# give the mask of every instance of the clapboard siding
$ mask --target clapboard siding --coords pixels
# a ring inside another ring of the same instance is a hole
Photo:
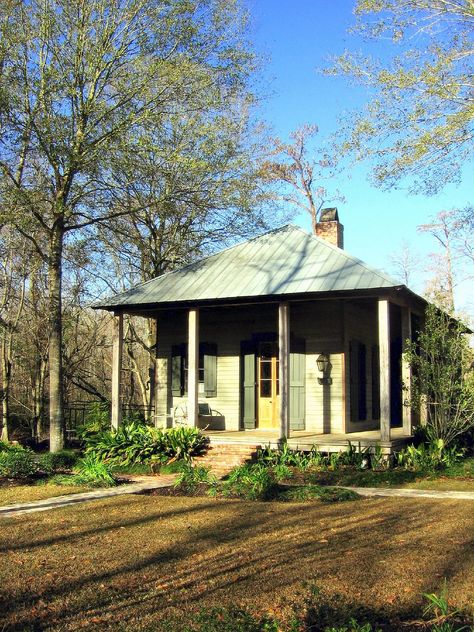
[[[306,411],[305,428],[315,432],[341,432],[344,428],[343,366],[344,362],[342,326],[343,320],[343,307],[341,301],[309,302],[290,304],[290,330],[292,335],[305,341],[306,352],[305,405]],[[251,339],[254,334],[276,333],[278,328],[278,306],[273,304],[209,309],[200,309],[200,342],[214,342],[217,346],[217,396],[210,399],[201,394],[198,400],[209,402],[215,416],[223,418],[226,430],[238,430],[241,424],[240,346],[242,341]],[[159,381],[158,400],[158,416],[166,416],[178,404],[186,405],[186,397],[171,397],[170,386],[170,362],[172,346],[187,341],[187,317],[185,312],[162,312],[158,318],[157,376]],[[317,369],[316,360],[320,353],[328,353],[332,366],[331,377],[333,381],[332,386],[322,386],[317,382],[321,375]]]

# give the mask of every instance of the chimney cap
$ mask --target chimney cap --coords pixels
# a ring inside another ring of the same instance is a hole
[[[325,208],[321,210],[319,222],[325,222],[334,221],[339,222],[338,211],[336,207],[332,207],[330,208]]]

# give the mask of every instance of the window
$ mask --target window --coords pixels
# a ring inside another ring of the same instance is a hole
[[[213,343],[200,343],[199,348],[198,389],[199,395],[206,397],[217,397],[217,346]],[[176,397],[187,395],[188,374],[188,358],[187,345],[183,343],[172,347],[171,370],[171,385],[172,395]]]

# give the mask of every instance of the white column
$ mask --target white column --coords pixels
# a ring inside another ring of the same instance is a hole
[[[199,369],[199,309],[190,309],[188,316],[188,407],[188,424],[194,427],[198,427],[198,381],[199,377],[198,373]]]
[[[122,357],[123,353],[123,314],[118,314],[114,316],[113,325],[113,340],[112,363],[112,398],[111,421],[112,428],[117,429],[121,423],[122,419],[121,392],[122,391],[121,384]]]
[[[279,436],[281,440],[283,437],[289,438],[290,434],[289,411],[289,359],[290,339],[289,308],[288,302],[283,302],[279,304],[278,314],[279,318],[279,390],[280,394],[279,407],[280,429]]]
[[[388,301],[380,299],[378,302],[378,322],[379,342],[380,364],[380,427],[381,441],[390,441],[390,310],[389,312],[390,305]]]
[[[404,355],[408,350],[412,339],[411,318],[411,310],[407,307],[402,307],[401,321],[402,337],[402,380],[404,388],[403,393],[403,400],[408,403],[403,405],[403,430],[405,435],[412,435],[412,409],[410,401],[411,393],[411,369],[409,364],[406,360]]]

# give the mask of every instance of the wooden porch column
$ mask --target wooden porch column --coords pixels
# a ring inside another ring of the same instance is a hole
[[[198,424],[198,401],[199,359],[199,309],[190,309],[188,316],[188,407],[188,424],[196,428]]]
[[[403,399],[410,403],[404,404],[402,409],[403,421],[403,429],[405,435],[412,435],[412,409],[410,401],[411,393],[411,367],[402,354],[402,381],[404,386]],[[401,316],[402,344],[402,353],[406,353],[412,340],[411,315],[411,310],[407,307],[403,307]]]
[[[111,422],[112,428],[117,429],[121,423],[122,417],[121,395],[122,391],[121,376],[123,348],[123,314],[115,314],[113,322],[113,338],[112,361],[112,395]]]
[[[381,441],[390,441],[390,369],[390,305],[388,301],[379,299],[378,304],[378,323],[379,343],[380,385],[380,427]]]
[[[281,302],[278,309],[279,323],[279,391],[280,395],[279,406],[279,415],[280,423],[279,438],[289,438],[290,434],[289,413],[289,364],[290,342],[289,306],[288,302]]]

